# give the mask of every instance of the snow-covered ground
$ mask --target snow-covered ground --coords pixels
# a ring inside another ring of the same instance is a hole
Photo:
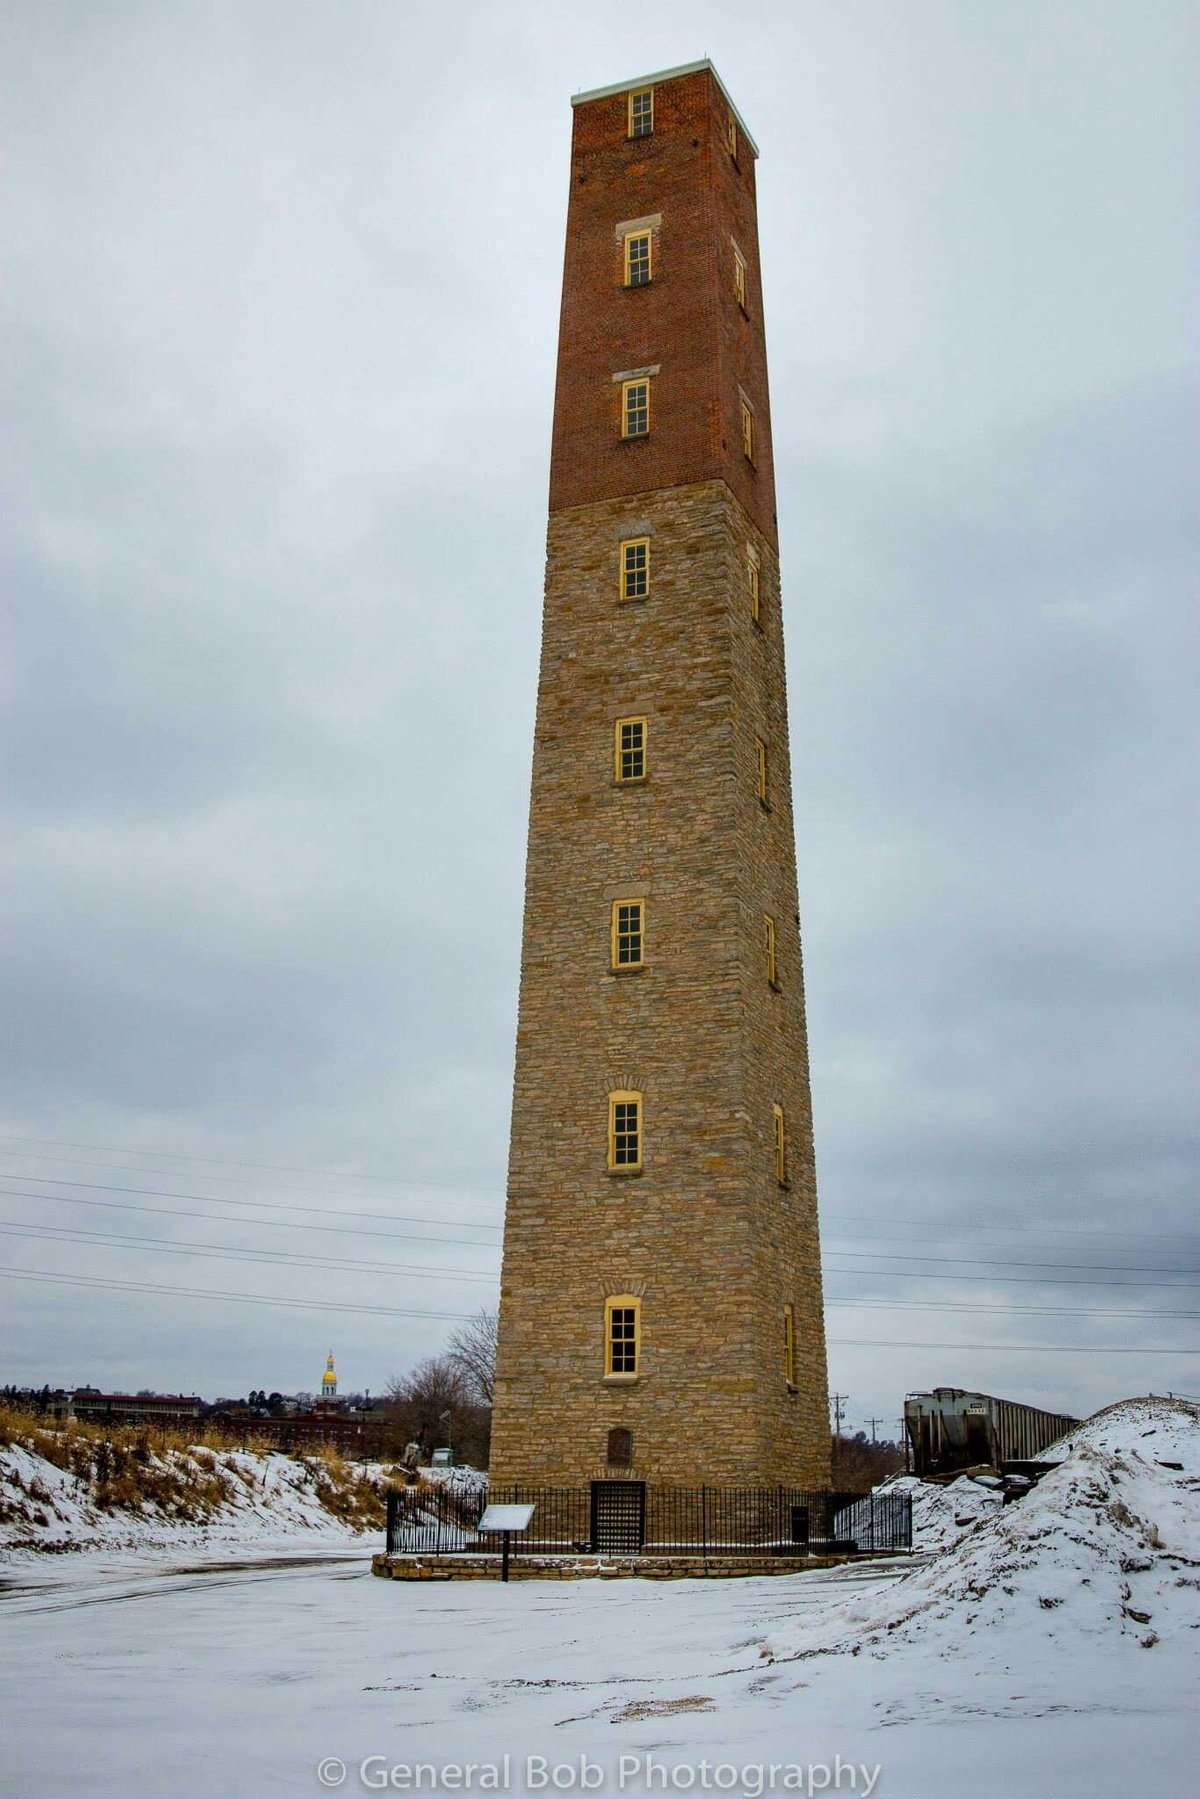
[[[1007,1799],[1016,1790],[1043,1799],[1194,1790],[1200,1633],[1200,1411],[1164,1401],[1139,1401],[1099,1416],[1076,1435],[1063,1463],[1031,1496],[1002,1510],[955,1483],[924,1505],[941,1548],[926,1558],[743,1581],[407,1584],[372,1579],[363,1554],[345,1550],[269,1566],[159,1567],[79,1555],[6,1570],[12,1584],[0,1592],[0,1782],[24,1799],[70,1794],[187,1799],[318,1791],[345,1766],[344,1792],[413,1789],[416,1763],[425,1789],[487,1791],[799,1791],[877,1792],[885,1799]]]

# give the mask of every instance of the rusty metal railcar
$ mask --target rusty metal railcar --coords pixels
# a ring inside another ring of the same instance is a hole
[[[955,1388],[940,1388],[908,1395],[905,1401],[905,1429],[915,1474],[928,1479],[968,1468],[987,1467],[998,1471],[1011,1465],[1035,1463],[1042,1452],[1073,1429],[1079,1421],[1068,1415],[1052,1413],[993,1396]]]

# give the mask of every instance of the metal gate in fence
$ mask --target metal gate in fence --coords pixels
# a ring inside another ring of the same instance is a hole
[[[645,1538],[646,1487],[644,1482],[602,1480],[591,1483],[591,1548],[595,1554],[634,1555],[641,1553]]]

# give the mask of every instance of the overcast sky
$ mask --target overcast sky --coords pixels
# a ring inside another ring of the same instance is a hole
[[[9,0],[0,18],[4,182],[0,484],[3,874],[0,1268],[59,1280],[0,1279],[0,1379],[239,1393],[316,1386],[330,1344],[345,1386],[373,1389],[443,1343],[448,1321],[494,1298],[506,1155],[571,94],[711,54],[763,152],[758,172],[819,1173],[831,1298],[828,1320],[833,1385],[892,1430],[906,1389],[948,1382],[1078,1410],[1139,1390],[1200,1392],[1200,1249],[1195,1194],[1196,51],[1195,7],[1170,0],[809,0],[723,5],[96,4]],[[286,1306],[143,1290],[271,1297]]]

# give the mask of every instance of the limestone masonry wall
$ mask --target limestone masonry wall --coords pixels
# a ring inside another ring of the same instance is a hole
[[[636,1477],[678,1484],[825,1483],[829,1453],[816,1203],[793,840],[777,560],[720,481],[578,509],[551,518],[533,778],[492,1479],[568,1483],[604,1474],[607,1430],[632,1429]],[[616,1292],[642,1295],[642,1370],[636,1383],[604,1378],[603,1301]],[[644,1167],[637,1175],[607,1169],[607,1095],[618,1088],[644,1094]],[[613,899],[645,899],[646,963],[637,973],[612,972],[608,922]],[[648,779],[630,788],[613,781],[613,720],[637,713],[647,718]],[[651,539],[651,595],[643,602],[618,601],[618,543],[634,534]],[[797,1384],[790,1391],[783,1375],[783,1304],[797,1310]],[[783,1105],[788,1131],[788,1187],[774,1178],[773,1104]],[[760,628],[750,617],[744,564],[752,542],[762,562]],[[755,736],[771,746],[769,811],[757,798]],[[763,915],[777,918],[778,988],[766,981]]]

